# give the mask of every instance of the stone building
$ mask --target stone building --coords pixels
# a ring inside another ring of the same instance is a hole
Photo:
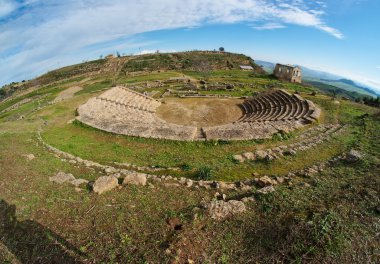
[[[300,67],[290,65],[276,64],[274,71],[274,75],[279,79],[284,80],[291,82],[298,83],[302,83],[302,71]]]

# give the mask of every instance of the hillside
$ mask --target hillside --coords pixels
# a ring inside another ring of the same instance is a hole
[[[145,71],[176,70],[181,71],[192,70],[206,73],[213,70],[230,70],[239,69],[239,65],[249,65],[253,67],[256,74],[266,74],[250,57],[244,55],[225,52],[201,51],[190,51],[192,52],[170,53],[164,53],[130,56],[117,57],[106,59],[107,58],[82,63],[65,67],[51,71],[27,82],[13,83],[5,86],[0,89],[0,100],[10,96],[15,92],[33,87],[39,87],[61,81],[71,79],[69,78],[92,76],[105,73],[113,78],[118,78],[119,74],[123,75],[134,72]]]
[[[336,86],[338,94],[344,94],[344,90],[352,93],[347,93],[347,97],[352,98],[352,95],[357,95],[356,98],[360,97],[360,95],[365,96],[375,97],[379,95],[374,89],[360,85],[353,81],[334,74],[331,74],[326,72],[315,70],[303,66],[299,66],[302,68],[303,79],[305,83],[317,86],[315,87],[322,87],[322,84],[330,85],[329,90],[331,90]],[[276,64],[270,62],[262,61],[256,61],[256,63],[262,66],[265,71],[271,74]]]

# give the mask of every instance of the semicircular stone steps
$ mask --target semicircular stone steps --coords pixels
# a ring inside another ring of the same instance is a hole
[[[105,131],[132,136],[163,139],[190,141],[195,140],[243,140],[269,138],[278,131],[291,131],[317,120],[321,111],[311,101],[305,100],[297,94],[292,95],[282,90],[272,90],[246,100],[240,106],[244,114],[237,122],[211,127],[202,127],[186,126],[169,123],[159,118],[156,114],[156,109],[161,105],[159,101],[127,88],[119,86],[110,89],[99,96],[92,98],[78,108],[78,120],[88,125]]]

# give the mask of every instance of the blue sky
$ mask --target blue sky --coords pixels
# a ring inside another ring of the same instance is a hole
[[[164,51],[178,51],[198,49],[216,49],[222,45],[226,50],[250,55],[252,58],[277,62],[297,64],[345,76],[376,88],[380,91],[380,15],[380,0],[237,0],[111,0],[107,1],[93,0],[0,0],[0,85],[15,81],[32,78],[55,68],[97,58],[101,55],[117,52],[128,54],[146,53],[157,50]]]

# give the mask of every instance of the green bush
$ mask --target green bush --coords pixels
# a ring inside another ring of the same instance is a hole
[[[207,166],[202,166],[204,167],[200,167],[197,172],[197,176],[196,174],[198,180],[210,180],[212,177],[212,170],[211,168]]]

